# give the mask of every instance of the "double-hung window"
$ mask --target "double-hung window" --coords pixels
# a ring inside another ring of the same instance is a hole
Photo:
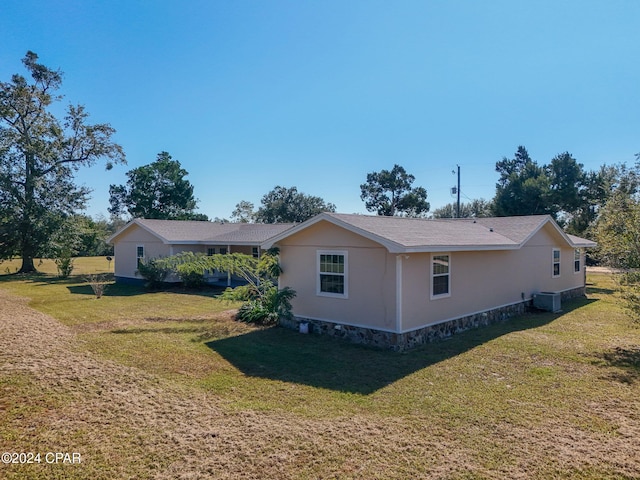
[[[136,262],[137,268],[139,268],[141,263],[145,262],[144,261],[145,256],[144,247],[143,245],[139,245],[137,246],[136,247],[136,257],[137,261]]]
[[[552,277],[557,278],[555,277],[560,277],[561,273],[561,259],[560,250],[554,248],[552,252]]]
[[[574,271],[575,273],[579,273],[581,269],[581,253],[580,249],[575,249],[574,252]]]
[[[448,297],[451,295],[450,274],[450,254],[435,254],[431,256],[431,299]]]
[[[323,296],[347,298],[348,294],[348,257],[346,251],[321,250],[317,252],[317,294]]]

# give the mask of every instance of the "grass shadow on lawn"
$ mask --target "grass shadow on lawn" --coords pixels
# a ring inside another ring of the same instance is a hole
[[[586,286],[586,294],[589,295],[611,295],[615,293],[615,289],[609,288],[607,288],[595,287],[593,283],[587,283]]]
[[[163,288],[155,289],[149,289],[142,285],[113,282],[113,274],[104,274],[107,285],[103,297],[130,297],[152,293],[167,292],[198,296],[215,297],[219,295],[224,291],[226,287],[212,286],[206,286],[201,289],[189,289],[177,284],[167,284]],[[66,278],[62,278],[57,276],[39,272],[28,274],[16,274],[0,275],[0,283],[5,282],[7,283],[18,280],[22,281],[33,287],[41,287],[53,285],[60,285],[65,286],[70,293],[74,295],[80,295],[95,296],[94,292],[87,280],[89,275],[72,275]]]
[[[303,335],[288,329],[276,327],[254,331],[246,334],[212,341],[205,344],[223,357],[246,375],[306,385],[338,391],[367,395],[424,368],[461,354],[487,342],[510,333],[540,327],[553,321],[561,315],[594,301],[583,299],[566,304],[562,314],[534,313],[515,318],[505,322],[467,331],[456,335],[447,340],[431,343],[404,353],[375,349],[353,344],[334,338],[316,335]]]
[[[151,290],[143,286],[117,283],[109,283],[106,288],[103,296],[108,297],[127,297],[141,295],[151,293],[158,293],[163,292],[178,293],[184,295],[190,295],[212,297],[216,297],[222,293],[224,289],[217,287],[206,287],[202,289],[187,289],[180,286],[168,286],[161,289]],[[93,289],[88,283],[84,284],[78,285],[76,280],[73,285],[68,286],[67,288],[71,294],[82,295],[94,295]]]
[[[632,384],[640,380],[640,346],[628,346],[622,347],[618,346],[599,355],[599,360],[596,364],[603,364],[607,366],[617,367],[619,370],[610,374],[610,376],[621,383]]]

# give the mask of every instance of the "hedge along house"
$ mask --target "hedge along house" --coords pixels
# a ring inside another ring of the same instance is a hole
[[[117,282],[136,283],[144,281],[137,271],[139,262],[161,257],[165,257],[187,251],[206,254],[241,253],[257,257],[261,255],[261,245],[270,238],[291,228],[293,224],[258,224],[218,222],[141,219],[133,219],[106,241],[114,245],[115,269],[115,277]],[[211,284],[232,285],[238,281],[226,272],[202,272]],[[177,277],[171,275],[166,281],[178,281]]]
[[[308,323],[311,330],[347,338],[358,343],[365,343],[400,350],[466,329],[499,321],[524,312],[534,296],[541,292],[559,292],[564,300],[585,294],[585,264],[584,249],[596,246],[594,242],[567,234],[548,216],[531,216],[469,219],[423,219],[323,213],[275,236],[263,244],[263,248],[278,246],[283,273],[278,283],[296,289],[297,295],[293,302],[294,319],[286,324],[296,329],[300,323]]]

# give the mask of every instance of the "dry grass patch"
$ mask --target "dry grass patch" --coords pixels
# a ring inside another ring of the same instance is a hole
[[[471,332],[403,354],[374,350],[277,328],[261,329],[233,321],[228,307],[212,297],[171,292],[147,294],[135,293],[88,301],[74,284],[47,279],[0,282],[0,449],[21,451],[61,449],[83,453],[82,466],[0,465],[0,475],[9,478],[180,478],[387,479],[391,478],[492,479],[512,478],[625,479],[640,478],[640,378],[638,352],[640,332],[619,308],[611,291],[610,276],[591,276],[590,299],[566,305],[564,314],[536,314]],[[29,303],[59,319],[35,311],[9,294],[9,290],[31,299]]]

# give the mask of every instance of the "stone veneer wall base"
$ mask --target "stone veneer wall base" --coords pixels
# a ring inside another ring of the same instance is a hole
[[[512,317],[521,315],[531,309],[532,301],[528,300],[519,303],[482,312],[462,317],[400,334],[373,329],[342,324],[296,316],[290,319],[281,319],[279,325],[300,331],[300,324],[307,324],[308,332],[312,334],[321,334],[341,338],[357,344],[362,344],[397,351],[403,351],[427,343],[448,338],[454,334],[468,330],[506,321]],[[578,288],[562,292],[561,302],[585,296],[585,287]]]

